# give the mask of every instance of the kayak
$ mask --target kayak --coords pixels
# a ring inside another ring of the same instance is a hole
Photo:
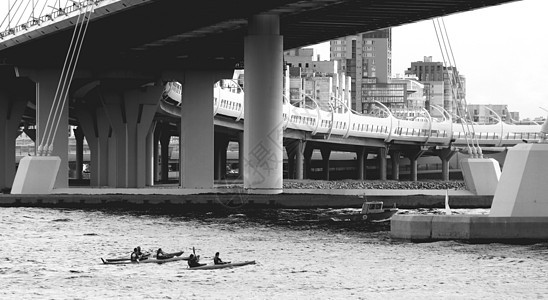
[[[187,260],[190,258],[187,256],[180,256],[176,257],[162,259],[150,258],[144,260],[140,260],[139,262],[129,260],[117,261],[109,261],[102,258],[101,259],[104,264],[116,264],[120,265],[125,264],[133,264],[148,263],[152,263],[163,264],[163,263],[179,261],[183,260]]]
[[[178,251],[180,252],[168,253],[164,253],[162,257],[160,258],[158,258],[156,255],[152,256],[158,259],[166,259],[167,259],[175,257],[177,257],[181,256],[184,251]]]
[[[117,258],[105,259],[105,261],[110,262],[128,261],[132,260],[131,259],[130,257],[125,257],[123,258]],[[147,260],[150,255],[150,253],[143,254],[143,257],[140,259],[143,260]]]
[[[248,265],[253,264],[255,264],[255,261],[245,261],[243,262],[231,263],[212,265],[207,265],[196,267],[188,268],[188,270],[204,270],[215,269],[230,268]]]

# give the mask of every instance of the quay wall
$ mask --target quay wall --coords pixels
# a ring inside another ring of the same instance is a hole
[[[360,208],[364,200],[362,196],[357,195],[310,193],[305,194],[299,193],[285,193],[274,195],[215,193],[214,193],[206,193],[202,194],[171,195],[161,194],[58,194],[36,195],[14,195],[8,194],[0,195],[0,207],[30,206],[59,207],[98,207],[149,206],[160,207],[164,206],[169,207],[174,206],[178,207],[221,208],[259,207],[284,208]],[[386,208],[394,205],[401,209],[434,208],[443,208],[445,204],[445,195],[405,195],[367,195],[367,201],[383,201]],[[455,195],[450,197],[449,204],[452,209],[465,208],[490,208],[493,196]]]

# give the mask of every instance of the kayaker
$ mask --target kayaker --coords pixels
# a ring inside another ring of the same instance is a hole
[[[157,259],[163,259],[168,257],[165,257],[165,254],[161,248],[158,248],[156,256]]]
[[[207,264],[202,264],[198,262],[198,256],[193,255],[195,254],[190,254],[188,262],[188,265],[190,268],[202,266],[206,265]]]
[[[139,245],[138,247],[134,248],[134,251],[132,252],[130,257],[131,261],[137,261],[137,262],[142,258],[143,254],[141,253],[141,249]]]
[[[220,259],[219,255],[219,252],[216,252],[214,257],[213,260],[215,265],[225,264],[228,262],[224,262]]]

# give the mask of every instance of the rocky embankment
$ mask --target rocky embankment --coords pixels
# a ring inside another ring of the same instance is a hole
[[[352,180],[330,181],[313,180],[297,181],[286,181],[282,184],[284,189],[407,189],[418,190],[422,189],[427,190],[433,189],[438,190],[454,189],[465,190],[466,188],[464,181],[443,181],[439,180],[419,181],[382,181],[370,180],[364,181]]]

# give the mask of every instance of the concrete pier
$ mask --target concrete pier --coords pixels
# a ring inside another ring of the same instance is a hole
[[[471,242],[520,242],[534,240],[544,240],[548,239],[548,217],[491,217],[487,215],[394,215],[391,220],[391,234],[392,238],[409,240],[417,242],[424,242],[442,240],[463,240]]]

